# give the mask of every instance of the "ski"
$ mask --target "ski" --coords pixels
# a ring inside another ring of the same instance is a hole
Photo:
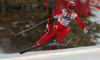
[[[55,40],[50,40],[52,41],[48,41],[44,43],[34,47],[24,50],[18,53],[23,54],[24,53],[32,50],[43,46],[51,43],[55,42]]]

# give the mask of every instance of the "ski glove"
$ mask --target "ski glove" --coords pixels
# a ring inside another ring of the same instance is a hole
[[[85,34],[89,32],[88,31],[86,27],[83,29],[83,30]]]
[[[54,18],[57,19],[58,17],[58,15],[54,15]]]

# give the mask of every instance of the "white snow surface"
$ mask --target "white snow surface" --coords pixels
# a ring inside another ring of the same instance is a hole
[[[89,7],[92,9],[90,9],[92,14],[96,16],[92,17],[94,16],[87,17],[89,18],[86,18],[93,22],[95,22],[99,24],[100,24],[100,9],[98,9],[94,7]]]
[[[59,49],[60,50],[52,50],[38,51],[34,51],[28,52],[24,54],[22,54],[22,55],[18,53],[10,54],[6,54],[0,53],[0,60],[100,60],[100,44],[93,46],[78,47],[76,48]],[[95,17],[89,17],[87,18],[93,22],[97,22],[96,23],[100,24],[100,10],[92,8],[91,11],[93,15],[94,13]],[[100,41],[100,38],[98,38],[98,41]]]
[[[100,60],[100,45],[96,45],[96,46],[81,47],[75,48],[71,48],[65,49],[55,50],[41,51],[35,51],[29,52],[22,54],[22,55],[18,53],[12,54],[0,54],[0,60]]]

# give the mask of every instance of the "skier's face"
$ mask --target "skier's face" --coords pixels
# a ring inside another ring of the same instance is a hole
[[[72,13],[75,11],[73,9],[69,9],[69,12]]]
[[[67,7],[70,9],[67,10],[71,13],[73,13],[75,9],[75,7],[71,6]]]

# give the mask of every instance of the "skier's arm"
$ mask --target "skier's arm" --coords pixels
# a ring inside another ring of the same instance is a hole
[[[75,19],[79,24],[82,28],[83,30],[85,26],[79,18],[80,17],[76,16]]]
[[[53,13],[52,14],[53,18],[55,16],[53,15],[61,14],[64,12],[61,10],[59,10]]]

